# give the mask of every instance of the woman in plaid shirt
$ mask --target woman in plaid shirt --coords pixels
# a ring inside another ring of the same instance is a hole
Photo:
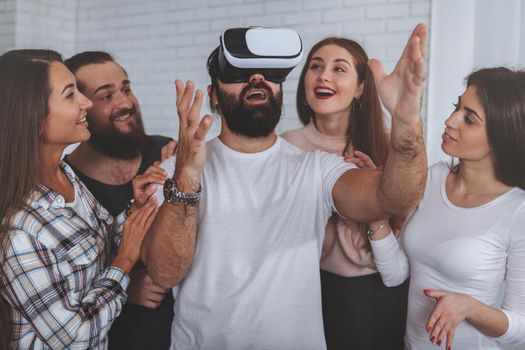
[[[126,220],[124,213],[114,220],[77,178],[71,168],[61,161],[62,154],[67,145],[88,140],[91,135],[87,128],[86,114],[92,103],[77,90],[75,78],[62,63],[62,58],[58,53],[48,50],[15,50],[0,56],[0,163],[0,208],[1,274],[0,346],[28,349],[107,349],[106,335],[112,323],[119,314],[126,297],[125,291],[129,280],[128,273],[138,258],[142,241],[157,211],[154,201],[149,201],[144,205],[135,204]]]

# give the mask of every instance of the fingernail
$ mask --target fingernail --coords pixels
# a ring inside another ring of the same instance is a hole
[[[424,289],[423,291],[425,295],[429,296],[431,293],[431,291],[427,289]]]
[[[427,327],[427,331],[429,334],[432,330],[432,327],[430,326]]]
[[[432,343],[434,343],[436,337],[434,336],[432,336],[430,340],[431,340]]]
[[[449,346],[448,345],[447,350],[451,350],[451,346]]]
[[[442,341],[440,340],[442,339],[438,339],[436,343],[439,347],[440,346]]]

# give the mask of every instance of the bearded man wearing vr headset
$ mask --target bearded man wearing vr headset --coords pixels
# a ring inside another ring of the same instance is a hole
[[[174,170],[174,176],[166,181],[163,192],[164,202],[142,246],[142,258],[155,282],[166,288],[177,285],[171,349],[326,349],[322,319],[319,265],[325,225],[333,211],[359,222],[367,222],[394,215],[404,215],[416,206],[423,193],[427,169],[420,112],[424,78],[424,53],[426,26],[418,25],[414,30],[393,72],[388,76],[377,59],[370,62],[383,103],[392,115],[391,146],[384,170],[358,169],[338,156],[321,152],[305,153],[276,135],[275,128],[281,115],[283,82],[287,74],[300,60],[302,45],[299,36],[291,30],[262,28],[239,28],[228,30],[221,36],[221,44],[208,58],[208,69],[212,82],[208,89],[211,104],[220,114],[222,125],[220,136],[206,143],[204,138],[214,119],[208,115],[198,121],[204,94],[199,90],[194,94],[194,82],[176,82],[177,104],[180,126],[176,165],[171,158],[162,167]]]

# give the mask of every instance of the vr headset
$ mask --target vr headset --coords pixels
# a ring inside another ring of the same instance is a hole
[[[291,70],[302,60],[302,44],[301,39],[295,31],[289,29],[275,28],[249,27],[251,28],[233,28],[225,30],[220,37],[220,44],[217,65],[218,78],[225,83],[231,83],[248,82],[252,75],[258,73],[264,75],[265,79],[277,83],[283,83]]]

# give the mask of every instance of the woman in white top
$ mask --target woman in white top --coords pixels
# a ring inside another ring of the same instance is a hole
[[[501,349],[500,344],[525,344],[525,92],[525,71],[513,71],[501,67],[478,70],[467,77],[467,90],[460,96],[453,112],[446,121],[443,135],[442,148],[447,154],[460,160],[457,164],[438,163],[430,168],[423,200],[409,219],[402,233],[401,245],[385,227],[379,230],[370,238],[375,261],[386,285],[397,285],[411,275],[408,307],[406,343],[408,349],[435,349],[436,345],[441,348],[460,350],[473,349]]]

